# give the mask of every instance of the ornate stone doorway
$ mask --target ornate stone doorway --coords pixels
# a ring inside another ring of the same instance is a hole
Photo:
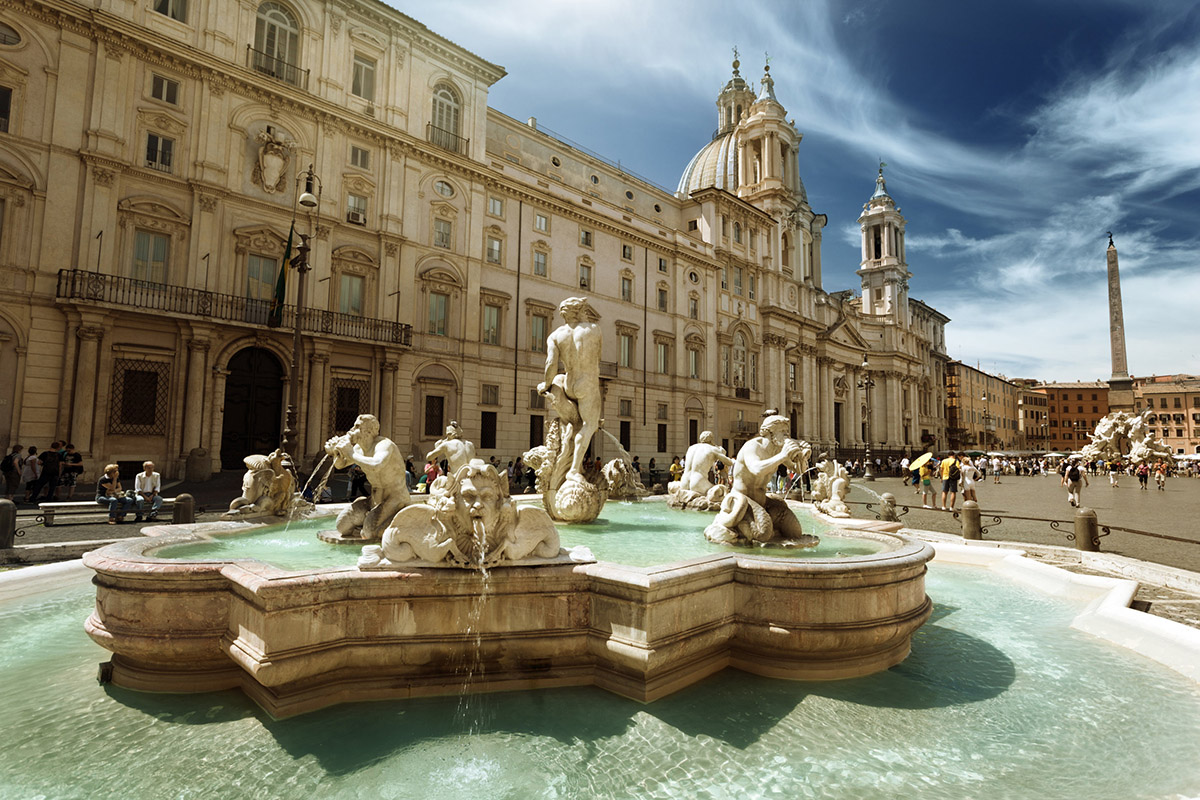
[[[283,366],[271,352],[261,348],[249,347],[238,352],[229,361],[225,392],[221,454],[222,469],[244,469],[243,459],[251,453],[269,453],[280,445],[283,404]]]

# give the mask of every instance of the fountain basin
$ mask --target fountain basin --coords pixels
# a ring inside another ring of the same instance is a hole
[[[592,685],[644,702],[664,697],[728,666],[765,676],[799,679],[832,679],[868,675],[899,663],[909,652],[911,635],[932,613],[924,582],[932,547],[904,535],[866,531],[853,534],[883,543],[884,552],[837,559],[783,559],[735,553],[702,557],[664,566],[640,568],[604,563],[494,568],[486,575],[466,570],[428,569],[394,572],[362,572],[351,568],[288,571],[257,561],[185,561],[155,558],[156,548],[200,540],[194,532],[119,542],[89,553],[83,562],[96,572],[96,608],[84,626],[94,640],[113,653],[111,680],[118,686],[148,691],[189,692],[238,687],[277,718],[348,701],[419,696],[477,691]]]

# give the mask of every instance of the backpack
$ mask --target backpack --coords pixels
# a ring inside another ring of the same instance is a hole
[[[59,452],[51,449],[42,452],[41,459],[43,470],[49,470],[52,472],[58,470],[60,462]]]
[[[1068,480],[1072,482],[1079,482],[1081,475],[1081,473],[1078,467],[1073,465],[1069,470],[1067,474]]]
[[[954,481],[960,480],[961,474],[961,470],[957,461],[956,461],[950,465],[948,472],[948,479]]]
[[[11,453],[6,455],[0,463],[0,472],[5,473],[10,473],[15,471],[15,466],[14,455]]]

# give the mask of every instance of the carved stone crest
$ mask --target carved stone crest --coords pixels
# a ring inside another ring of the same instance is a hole
[[[288,183],[288,168],[291,158],[291,152],[295,143],[284,134],[275,130],[269,125],[254,138],[260,145],[251,180],[269,194],[285,191]]]

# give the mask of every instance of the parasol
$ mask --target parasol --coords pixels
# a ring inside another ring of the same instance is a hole
[[[932,459],[932,452],[926,452],[909,463],[909,471],[915,471],[919,469]]]

